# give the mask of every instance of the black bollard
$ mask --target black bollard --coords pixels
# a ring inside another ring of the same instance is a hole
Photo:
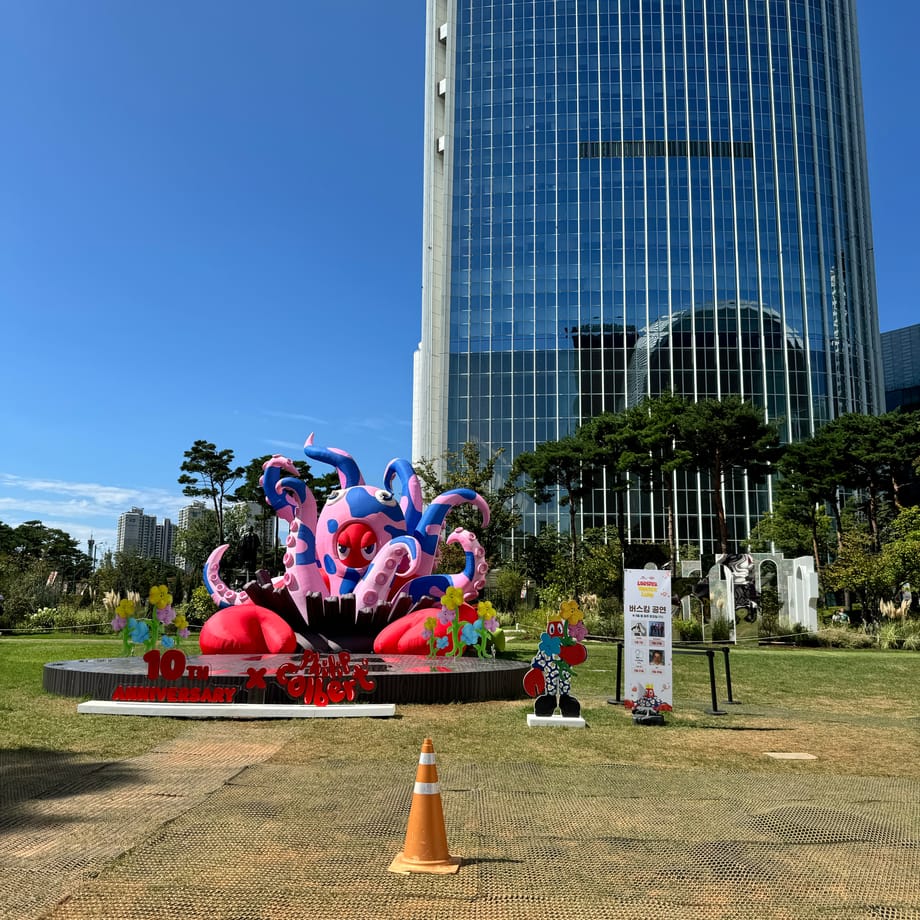
[[[718,704],[715,679],[714,658],[715,651],[712,649],[705,649],[708,659],[712,708],[706,712],[713,715],[726,715],[726,711],[718,709]]]
[[[727,704],[740,705],[741,701],[736,700],[733,698],[729,656],[730,649],[726,645],[722,649],[724,655],[725,675],[726,679],[727,699]]]

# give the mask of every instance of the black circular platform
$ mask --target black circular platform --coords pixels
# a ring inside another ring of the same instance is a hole
[[[277,668],[302,659],[299,655],[197,655],[187,657],[187,668],[208,668],[207,683],[184,676],[174,681],[148,680],[146,663],[138,657],[59,661],[45,664],[43,674],[43,686],[46,691],[60,695],[111,701],[118,687],[236,687],[234,703],[296,703],[276,679]],[[361,694],[355,702],[399,703],[440,703],[524,699],[523,676],[530,667],[529,662],[474,657],[442,658],[402,655],[353,655],[351,665],[360,665],[366,658],[369,677],[376,685],[372,692]],[[251,670],[263,671],[264,687],[249,686]]]

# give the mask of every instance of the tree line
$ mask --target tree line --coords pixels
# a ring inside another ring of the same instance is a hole
[[[135,551],[107,551],[97,563],[68,533],[35,520],[13,527],[0,521],[0,630],[65,624],[70,626],[88,625],[101,619],[101,598],[110,590],[123,597],[133,591],[145,598],[153,585],[166,584],[176,604],[188,603],[197,588],[202,588],[201,570],[208,555],[217,546],[228,541],[227,564],[232,565],[251,518],[247,502],[259,502],[263,521],[274,517],[258,483],[263,464],[271,455],[255,458],[245,465],[236,465],[233,450],[220,449],[207,440],[197,440],[183,456],[178,479],[186,496],[206,500],[207,511],[187,528],[176,531],[174,550],[186,563],[182,568],[160,559],[145,558]],[[335,474],[314,478],[306,463],[294,463],[319,499],[336,484]],[[263,546],[259,565],[275,572],[280,571],[282,550],[272,545]],[[189,613],[193,623],[214,609],[198,592],[201,610]]]
[[[571,593],[606,593],[611,575],[603,567],[618,558],[630,539],[618,525],[580,532],[581,504],[600,481],[617,499],[630,481],[655,494],[666,517],[665,556],[673,572],[678,572],[674,520],[676,499],[674,485],[676,473],[698,473],[711,506],[715,541],[722,553],[742,550],[812,556],[824,590],[855,595],[862,609],[872,616],[886,598],[898,598],[902,587],[920,580],[920,413],[896,411],[879,416],[848,414],[831,421],[806,440],[783,445],[778,422],[768,423],[761,409],[737,397],[694,401],[666,392],[618,413],[599,414],[559,440],[545,442],[515,459],[501,493],[490,492],[493,511],[498,498],[504,513],[486,530],[484,542],[491,562],[509,564],[537,583]],[[774,508],[732,546],[721,493],[729,477],[740,473],[753,485],[773,477]],[[436,476],[437,463],[425,462],[419,468],[432,494],[446,487],[488,485],[495,463],[477,464],[477,447],[469,443],[461,452],[440,458],[444,476]],[[514,502],[521,493],[542,504],[555,499],[568,513],[568,537],[548,529],[541,535],[520,535],[514,555],[498,552],[520,520]],[[683,548],[695,559],[699,549]],[[475,518],[464,524],[477,531]]]
[[[631,480],[657,495],[667,520],[663,558],[676,573],[679,548],[674,537],[675,473],[699,473],[711,504],[714,533],[722,553],[741,547],[731,547],[722,493],[727,477],[741,471],[752,484],[774,477],[774,506],[742,541],[745,549],[813,556],[825,591],[851,592],[865,611],[874,611],[906,583],[920,583],[920,413],[891,412],[881,416],[845,415],[825,425],[807,440],[783,445],[776,424],[767,422],[761,409],[736,397],[696,402],[668,393],[624,410],[593,417],[569,435],[516,457],[506,477],[496,474],[502,451],[484,458],[474,442],[439,458],[426,458],[415,463],[426,501],[451,488],[472,488],[486,499],[493,515],[486,528],[473,508],[463,505],[450,511],[450,525],[473,530],[482,542],[490,565],[510,575],[511,593],[516,593],[525,577],[552,594],[617,596],[627,535],[615,525],[581,532],[581,504],[600,481],[617,497]],[[186,561],[190,575],[160,560],[144,559],[132,553],[107,553],[94,572],[93,561],[67,533],[32,520],[15,527],[0,523],[0,628],[10,627],[70,594],[68,603],[91,605],[107,590],[145,593],[155,584],[167,583],[178,603],[201,584],[200,570],[211,550],[229,542],[229,568],[250,521],[249,502],[259,503],[259,522],[277,522],[258,482],[268,454],[238,466],[232,451],[198,439],[184,455],[178,479],[186,496],[206,500],[208,511],[176,534],[176,553]],[[540,504],[556,499],[568,513],[568,534],[545,528],[539,534],[522,534],[519,497],[525,495]],[[334,471],[317,477],[304,461],[294,465],[321,505],[338,480]],[[273,540],[262,546],[258,566],[279,575],[283,548]],[[441,569],[449,572],[463,567],[456,546],[444,547]]]

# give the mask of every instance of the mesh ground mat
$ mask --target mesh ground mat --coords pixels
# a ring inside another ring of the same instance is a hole
[[[416,764],[387,760],[384,751],[369,751],[366,759],[310,760],[309,755],[284,756],[295,725],[200,723],[149,754],[110,764],[76,761],[66,765],[4,764],[0,778],[0,916],[17,920],[36,918],[225,918],[231,920],[414,918],[470,918],[492,920],[531,918],[789,918],[920,920],[920,782],[904,779],[623,766],[615,763],[564,769],[530,764],[437,764],[449,849],[465,859],[457,876],[396,875],[386,869],[404,843]]]

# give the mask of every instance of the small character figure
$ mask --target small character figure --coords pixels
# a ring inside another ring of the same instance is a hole
[[[624,701],[624,707],[631,712],[635,723],[642,724],[664,725],[663,713],[672,710],[671,705],[656,695],[654,685],[650,683],[645,685],[643,695],[634,700],[628,699]]]

